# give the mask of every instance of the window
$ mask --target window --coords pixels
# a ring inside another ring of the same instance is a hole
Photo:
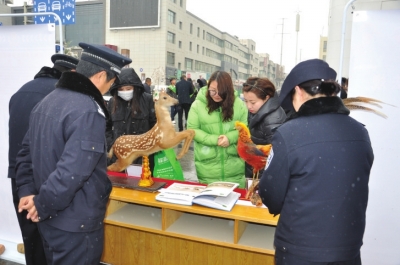
[[[189,50],[192,51],[192,42],[190,42],[189,45]]]
[[[175,43],[175,34],[171,32],[168,31],[167,34],[167,41],[171,43]]]
[[[175,64],[175,54],[170,52],[167,52],[167,65],[172,66],[176,65]]]
[[[170,0],[171,2],[176,3],[176,0]]]
[[[180,6],[183,7],[183,0],[180,0]]]
[[[209,33],[207,33],[206,39],[210,42],[211,42],[221,47],[225,46],[224,45],[224,41],[213,35]]]
[[[182,43],[183,42],[179,41],[178,46],[180,48],[182,48]]]
[[[199,45],[197,45],[197,53],[199,53]]]
[[[181,70],[181,63],[179,61],[178,65],[178,69]]]
[[[176,15],[175,12],[174,12],[170,10],[168,10],[168,21],[174,24],[175,24],[175,19]]]
[[[222,56],[221,54],[209,49],[206,49],[206,56],[210,57],[215,59],[222,60]]]
[[[193,64],[193,60],[188,58],[185,58],[185,66],[186,70],[192,70],[193,68],[192,69]]]
[[[179,25],[179,29],[182,30],[182,22],[180,20]]]
[[[200,37],[200,29],[201,28],[197,27],[197,37]]]
[[[190,23],[190,34],[194,33],[193,32],[193,25],[194,24]]]
[[[327,50],[327,41],[324,41],[323,44],[323,52],[326,52]]]
[[[205,30],[203,30],[203,41],[205,38]]]
[[[323,59],[322,57],[323,61],[326,61],[326,55],[323,55]]]
[[[207,72],[211,73],[220,70],[220,67],[212,65],[207,63],[201,62],[196,60],[195,63],[195,70],[198,71]]]

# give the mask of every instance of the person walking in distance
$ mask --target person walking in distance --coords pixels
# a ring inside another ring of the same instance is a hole
[[[188,120],[188,116],[192,100],[190,96],[194,93],[193,84],[187,81],[186,79],[186,75],[182,75],[180,80],[176,85],[176,94],[178,95],[178,99],[180,107],[178,111],[178,125],[179,131],[183,131],[184,127],[183,122],[183,112],[185,112],[185,119]],[[185,128],[186,126],[186,122],[185,123]]]
[[[146,78],[145,81],[144,85],[143,83],[144,89],[144,91],[149,94],[152,94],[151,90],[151,86],[152,82],[151,78]]]

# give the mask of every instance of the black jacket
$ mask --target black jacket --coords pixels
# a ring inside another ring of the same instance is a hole
[[[194,93],[193,84],[183,79],[177,83],[176,86],[176,93],[178,96],[179,104],[191,104],[193,101],[190,95]]]
[[[277,95],[271,98],[259,109],[257,113],[253,114],[249,112],[248,120],[249,128],[251,134],[251,138],[254,143],[258,145],[264,145],[271,144],[271,141],[274,129],[284,123],[286,119],[286,115],[284,111],[280,106],[279,99]],[[246,177],[252,177],[253,173],[252,171],[252,167],[246,163]],[[262,176],[262,171],[261,169],[260,176]]]
[[[144,89],[140,79],[132,68],[127,68],[122,70],[121,74],[119,76],[119,84],[112,87],[110,93],[113,97],[108,102],[107,106],[112,122],[112,126],[106,130],[107,146],[107,150],[109,150],[117,138],[123,135],[137,135],[142,134],[148,131],[156,124],[156,120],[153,97],[149,93],[144,93]],[[129,101],[124,100],[117,95],[118,88],[125,85],[130,85],[134,86],[134,97]],[[136,112],[132,117],[132,104],[135,104],[138,97],[140,112]]]
[[[87,232],[102,229],[106,206],[112,186],[107,176],[106,161],[105,119],[108,115],[102,96],[99,91],[87,77],[75,72],[64,72],[56,86],[57,88],[32,109],[29,129],[23,141],[23,149],[18,153],[16,168],[16,181],[19,197],[35,194],[34,200],[40,221],[62,230],[72,232]]]
[[[9,161],[8,174],[8,178],[15,178],[15,166],[17,153],[22,147],[22,142],[25,135],[28,130],[29,124],[29,117],[31,112],[35,105],[39,102],[52,91],[55,89],[55,84],[61,76],[61,72],[56,69],[47,67],[43,67],[35,76],[33,80],[23,85],[11,98],[9,104],[9,152],[8,157]]]
[[[151,87],[146,83],[141,84],[143,85],[144,91],[145,92],[149,94],[153,94],[151,92]]]
[[[275,247],[308,261],[321,262],[332,262],[353,259],[359,254],[365,227],[369,177],[374,157],[368,133],[364,126],[352,118],[348,116],[349,112],[338,97],[323,97],[306,101],[300,108],[295,117],[281,125],[274,133],[272,139],[273,148],[267,165],[259,184],[259,192],[263,202],[267,206],[270,213],[280,215],[275,235]]]
[[[251,135],[252,140],[255,144],[259,145],[263,145],[270,144],[273,133],[273,129],[284,123],[286,119],[286,115],[284,111],[280,106],[279,100],[278,96],[274,96],[267,101],[259,110],[256,114],[249,113],[248,120],[249,128]]]

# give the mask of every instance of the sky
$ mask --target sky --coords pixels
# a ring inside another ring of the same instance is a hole
[[[271,60],[278,64],[282,63],[285,67],[286,74],[300,61],[319,57],[319,40],[320,36],[327,36],[328,30],[329,0],[186,0],[187,10],[208,23],[220,30],[239,37],[239,39],[253,39],[256,43],[256,53],[268,53]],[[300,13],[300,29],[298,33],[296,31],[296,14]],[[22,4],[23,0],[14,0],[14,4]],[[296,58],[296,46],[297,48],[297,61]]]
[[[280,64],[282,55],[282,63],[285,67],[285,72],[289,72],[296,64],[296,41],[297,37],[296,26],[296,14],[300,13],[300,29],[298,33],[298,41],[297,46],[298,50],[297,61],[309,59],[318,58],[319,54],[319,42],[320,36],[327,36],[328,30],[329,0],[187,0],[187,10],[218,29],[231,35],[235,35],[242,39],[253,39],[256,43],[256,53],[268,53],[274,62]],[[282,41],[282,23],[283,25],[283,45],[281,45]]]

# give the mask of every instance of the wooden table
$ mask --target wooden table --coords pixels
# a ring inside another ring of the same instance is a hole
[[[237,205],[229,212],[222,211],[200,206],[186,206],[161,202],[155,200],[156,193],[152,193],[114,187],[110,197],[105,220],[105,240],[102,261],[115,265],[144,264],[148,265],[165,264],[181,265],[186,264],[195,265],[199,264],[204,265],[227,264],[274,265],[274,255],[273,240],[278,217],[273,217],[266,208],[258,208],[250,206]]]

